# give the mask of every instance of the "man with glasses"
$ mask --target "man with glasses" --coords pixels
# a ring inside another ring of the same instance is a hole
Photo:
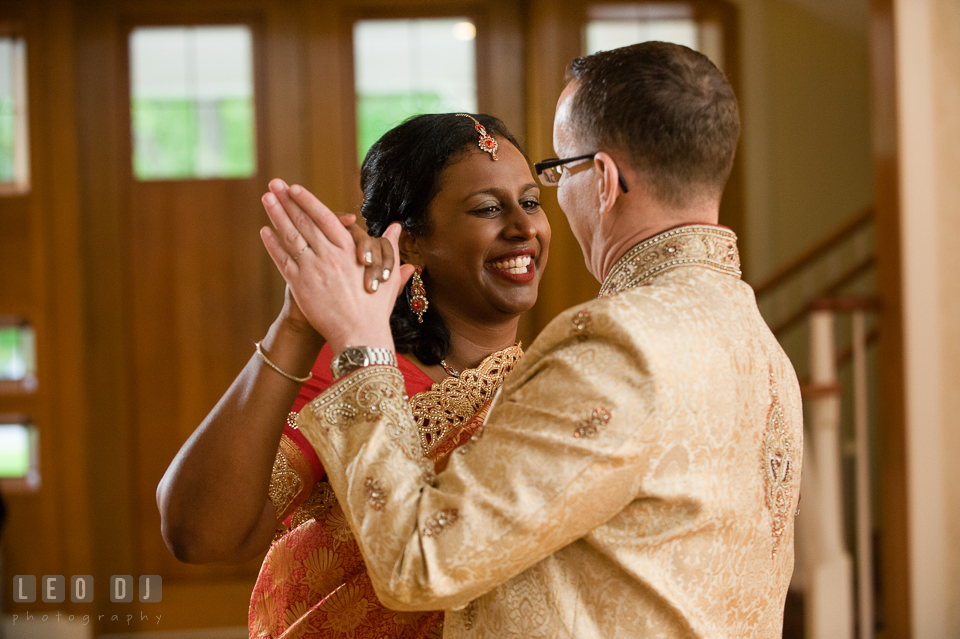
[[[403,382],[390,366],[368,366],[345,376],[300,414],[299,428],[316,447],[365,558],[381,602],[394,609],[446,609],[444,637],[780,637],[785,597],[793,566],[793,518],[798,502],[802,444],[801,401],[793,368],[759,314],[751,288],[741,281],[735,235],[717,224],[720,197],[731,168],[740,127],[736,101],[727,80],[704,56],[679,45],[647,43],[576,59],[556,110],[553,145],[560,158],[535,165],[544,185],[557,185],[560,203],[583,250],[589,270],[603,283],[599,298],[561,313],[537,338],[503,386],[484,427],[438,477],[424,472],[420,462],[403,453],[417,433],[403,399]],[[322,299],[346,299],[353,313],[328,306],[308,316],[317,328],[350,326],[349,344],[391,348],[382,331],[400,285],[393,281],[371,296],[352,284],[332,280]],[[322,248],[329,263],[359,282],[351,246]],[[331,214],[303,201],[328,238],[342,231]],[[387,496],[371,508],[370,485]]]

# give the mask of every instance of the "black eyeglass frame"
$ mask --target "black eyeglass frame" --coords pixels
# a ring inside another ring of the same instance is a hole
[[[534,168],[541,182],[545,186],[557,186],[558,183],[548,184],[543,181],[542,175],[543,171],[575,161],[592,158],[600,151],[569,158],[562,159],[554,158],[546,159],[542,161],[534,163]],[[629,189],[618,166],[618,183],[624,193],[628,193]]]

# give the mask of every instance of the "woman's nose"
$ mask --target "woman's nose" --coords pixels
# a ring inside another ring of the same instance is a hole
[[[519,205],[514,205],[511,210],[508,223],[504,230],[507,237],[511,239],[520,239],[527,240],[537,236],[537,228],[534,222],[533,216]]]

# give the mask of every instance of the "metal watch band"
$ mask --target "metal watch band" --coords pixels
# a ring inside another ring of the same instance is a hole
[[[335,380],[340,378],[349,373],[361,368],[373,365],[398,365],[394,351],[384,348],[348,345],[331,361],[331,371]]]

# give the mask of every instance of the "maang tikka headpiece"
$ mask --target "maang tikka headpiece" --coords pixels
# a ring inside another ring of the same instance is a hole
[[[499,159],[496,154],[498,149],[498,143],[493,137],[487,134],[484,126],[471,115],[459,112],[456,116],[466,117],[472,120],[475,124],[475,129],[479,135],[479,148],[484,151],[490,153],[494,162]]]

